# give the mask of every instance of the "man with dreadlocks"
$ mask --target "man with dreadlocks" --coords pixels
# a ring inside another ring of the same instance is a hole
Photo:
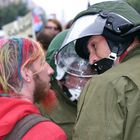
[[[7,136],[14,130],[17,123],[24,118],[33,114],[38,115],[36,116],[41,116],[39,111],[34,104],[36,102],[43,102],[41,103],[47,102],[47,108],[49,109],[55,101],[54,95],[50,89],[50,80],[51,76],[54,72],[47,62],[46,64],[43,51],[38,43],[32,40],[25,38],[19,38],[15,37],[17,38],[13,38],[5,40],[0,40],[0,140],[7,139]],[[67,140],[66,136],[62,129],[52,122],[48,120],[44,120],[34,125],[23,135],[22,140],[42,140],[46,139],[53,140]],[[16,136],[14,139],[18,139]],[[27,125],[31,122],[29,121]],[[16,132],[18,135],[20,133]]]

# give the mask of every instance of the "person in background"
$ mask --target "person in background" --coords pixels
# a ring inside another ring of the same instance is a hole
[[[45,29],[47,33],[48,31],[52,33],[53,35],[57,35],[59,33],[63,30],[61,23],[56,19],[48,19],[47,24],[46,22]]]
[[[81,12],[76,16],[74,20],[73,25],[69,31],[62,45],[57,54],[57,56],[61,56],[62,62],[65,63],[65,55],[71,57],[71,52],[72,48],[81,59],[88,60],[90,65],[95,69],[98,74],[89,80],[80,96],[78,100],[78,110],[76,122],[74,129],[73,140],[105,140],[140,140],[139,126],[140,112],[139,106],[140,98],[140,35],[140,16],[130,5],[125,2],[116,0],[114,1],[109,1],[97,3],[93,5],[86,10]],[[62,63],[58,64],[62,67],[63,65]],[[74,43],[74,47],[70,46]],[[69,51],[69,55],[67,54]]]
[[[0,112],[0,140],[4,139],[12,130],[18,121],[31,114],[36,114],[41,115],[38,109],[34,103],[42,103],[44,104],[46,101],[48,110],[52,107],[52,103],[55,104],[55,98],[50,97],[53,95],[50,89],[51,86],[50,81],[51,77],[54,72],[53,70],[47,62],[45,62],[45,58],[44,53],[39,43],[27,38],[20,38],[17,37],[13,38],[0,40],[0,107],[1,105]],[[66,140],[67,138],[63,130],[58,126],[49,120],[40,122],[32,127],[23,137],[22,140],[28,140],[32,139],[37,140],[35,139],[43,140],[47,139],[52,140]]]
[[[55,36],[55,35],[50,32],[49,30],[47,33],[45,29],[42,30],[38,33],[36,39],[37,37],[37,40],[41,45],[43,49],[45,54],[46,54],[47,50],[49,46],[49,45]]]

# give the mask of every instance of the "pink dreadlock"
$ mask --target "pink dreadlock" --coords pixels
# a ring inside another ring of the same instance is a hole
[[[0,94],[11,93],[17,93],[21,90],[23,82],[22,79],[21,72],[20,74],[21,67],[24,67],[32,65],[32,64],[37,58],[41,56],[42,59],[45,59],[43,51],[38,43],[30,39],[26,38],[9,38],[11,39],[4,40],[0,40]]]

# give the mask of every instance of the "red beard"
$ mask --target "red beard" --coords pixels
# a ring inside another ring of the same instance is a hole
[[[48,89],[51,87],[45,86],[49,83],[45,83],[47,82],[41,80],[39,76],[40,75],[36,75],[34,78],[35,82],[34,98],[34,102],[39,103],[43,108],[46,113],[48,113],[53,110],[54,106],[55,107],[57,103],[56,93],[51,89]]]
[[[56,93],[51,89],[49,89],[44,99],[41,100],[40,103],[46,112],[49,113],[50,112],[56,107],[57,103]]]

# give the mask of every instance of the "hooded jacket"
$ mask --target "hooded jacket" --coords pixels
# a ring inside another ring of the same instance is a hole
[[[27,115],[32,114],[40,114],[39,109],[38,111],[37,107],[30,102],[19,99],[6,97],[0,97],[0,140],[4,140],[4,136],[8,134],[14,127],[17,122],[18,121]],[[52,140],[65,140],[67,139],[65,133],[56,125],[50,121],[44,121],[46,122],[41,122],[37,124],[33,127],[26,133],[22,139],[23,140],[43,140],[47,139]]]

